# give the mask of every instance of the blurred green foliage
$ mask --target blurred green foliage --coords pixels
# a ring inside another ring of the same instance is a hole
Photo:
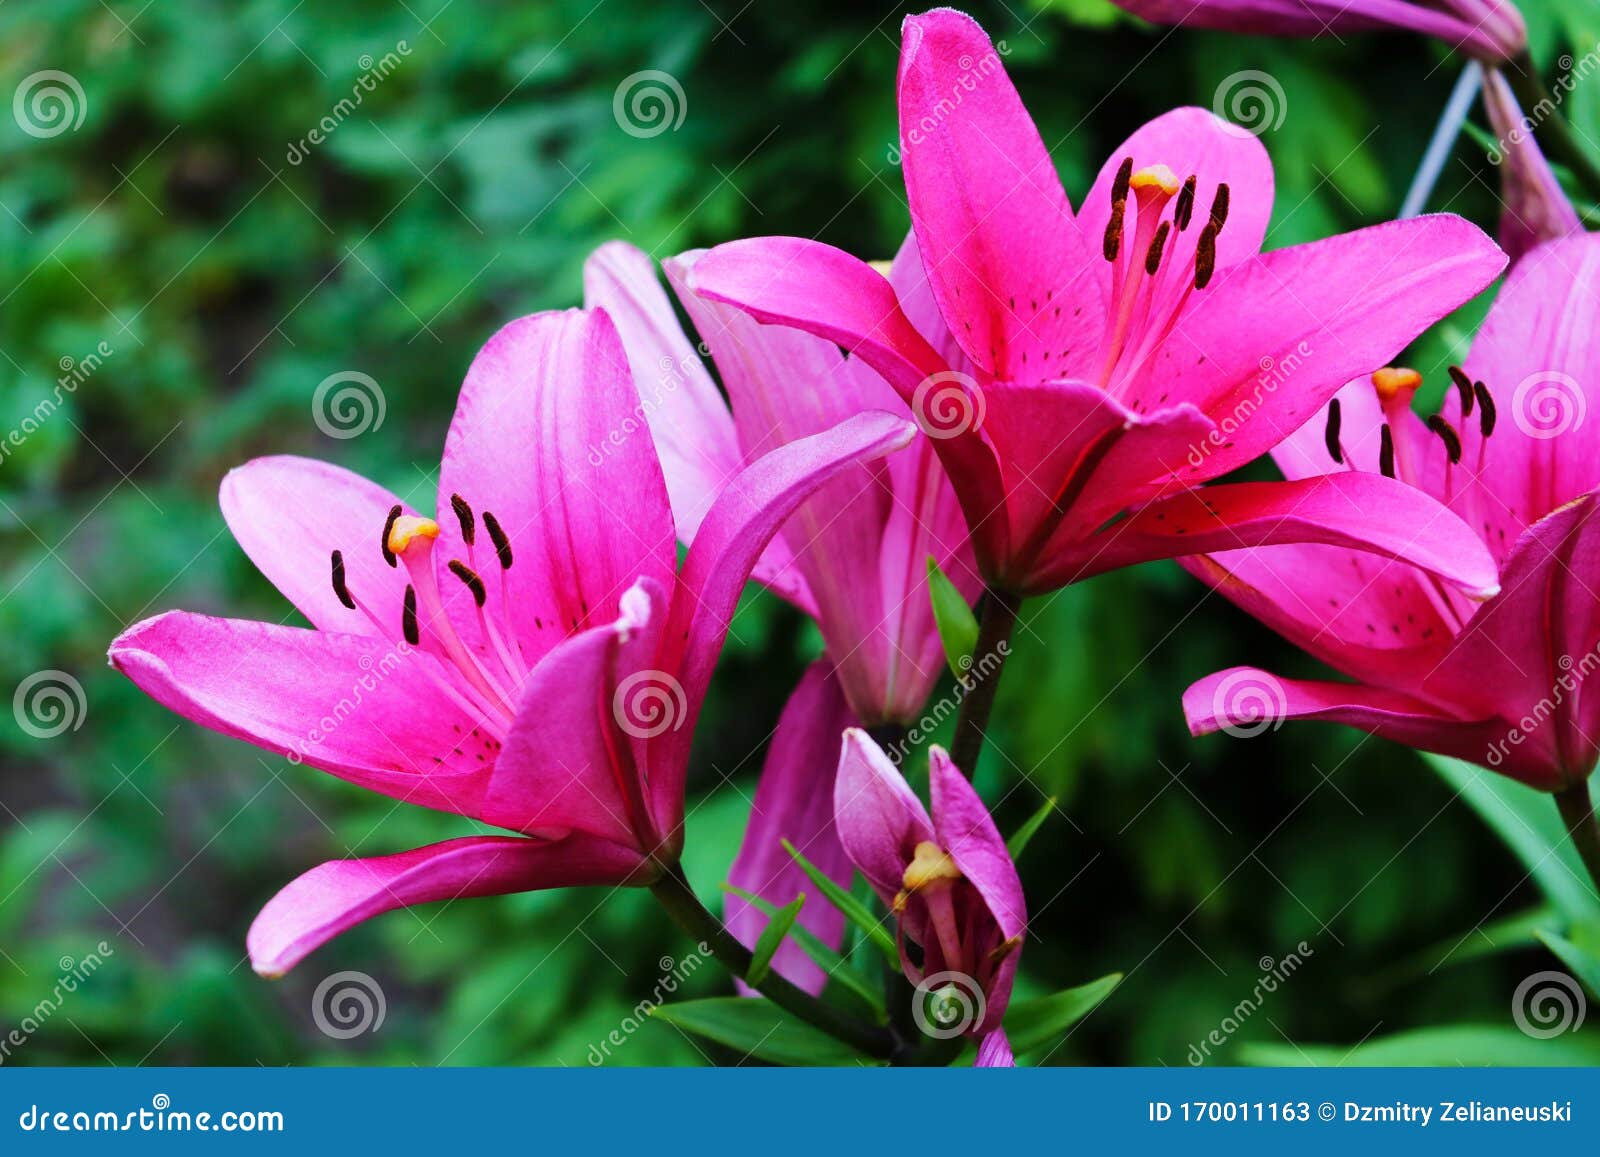
[[[581,260],[597,242],[620,236],[660,256],[750,233],[813,234],[867,255],[889,255],[907,227],[903,190],[891,157],[899,9],[839,1],[609,0],[355,2],[65,0],[0,7],[0,74],[9,93],[46,68],[70,74],[83,88],[82,125],[44,138],[0,122],[0,426],[17,430],[68,371],[107,355],[0,464],[0,691],[41,670],[64,670],[83,686],[88,707],[73,729],[39,740],[0,711],[0,1031],[30,1016],[66,967],[106,940],[115,954],[7,1059],[9,1063],[581,1063],[691,948],[640,895],[587,891],[464,902],[389,915],[342,938],[278,984],[256,979],[243,958],[243,930],[275,888],[324,858],[391,852],[463,833],[463,821],[392,804],[181,722],[104,667],[106,643],[130,621],[173,607],[288,622],[293,615],[229,540],[213,498],[227,468],[260,453],[296,452],[336,460],[428,505],[442,436],[468,359],[497,325],[522,312],[577,303]],[[1535,902],[1534,888],[1487,828],[1411,753],[1340,730],[1293,726],[1250,741],[1188,738],[1177,702],[1190,679],[1239,661],[1304,675],[1316,667],[1167,565],[1107,577],[1029,605],[997,714],[997,747],[976,776],[1009,831],[1056,795],[1060,799],[1021,865],[1033,915],[1023,996],[1126,971],[1128,980],[1049,1057],[1052,1063],[1180,1063],[1249,991],[1265,964],[1309,944],[1307,963],[1215,1057],[1238,1060],[1240,1043],[1339,1042],[1466,1019],[1505,1025],[1516,980],[1551,960],[1536,948],[1433,970],[1401,964]],[[1282,84],[1285,116],[1264,138],[1278,169],[1273,247],[1384,219],[1395,211],[1457,68],[1435,46],[1397,35],[1303,44],[1147,29],[1099,0],[979,6],[1075,197],[1114,143],[1149,116],[1180,103],[1210,104],[1225,77],[1258,68]],[[776,600],[752,594],[737,624],[697,741],[687,871],[709,896],[733,857],[767,731],[818,639]],[[312,989],[339,968],[372,973],[388,997],[382,1030],[345,1043],[311,1023]],[[329,438],[311,419],[314,387],[339,370],[371,375],[387,401],[384,423],[355,439]],[[688,102],[681,127],[647,138],[621,131],[611,105],[622,79],[649,68],[677,78]],[[1495,174],[1463,141],[1432,202],[1493,227]],[[1600,37],[1592,5],[1528,4],[1540,60]],[[608,1063],[701,1063],[705,1047],[659,1022],[631,1031]],[[1437,386],[1483,311],[1479,302],[1422,344],[1413,360]],[[400,61],[322,143],[290,153],[387,52]],[[1600,87],[1573,96],[1573,116],[1600,137]],[[690,996],[726,991],[710,967],[684,986]]]

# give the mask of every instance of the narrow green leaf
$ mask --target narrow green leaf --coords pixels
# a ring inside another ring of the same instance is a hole
[[[790,936],[827,975],[830,983],[837,982],[847,989],[864,1004],[866,1009],[880,1019],[884,1010],[881,995],[865,982],[850,966],[844,955],[832,948],[803,925],[796,922],[789,931]],[[777,906],[763,898],[729,883],[723,883],[724,890],[747,901],[769,916],[775,915],[779,910]]]
[[[1061,991],[1045,997],[1011,1003],[1005,1015],[1004,1026],[1014,1053],[1019,1055],[1044,1045],[1055,1043],[1061,1035],[1099,1005],[1121,982],[1123,974],[1113,973],[1083,985]]]
[[[1426,760],[1492,828],[1524,864],[1540,888],[1572,923],[1600,922],[1600,902],[1594,898],[1586,872],[1560,820],[1552,797],[1503,776],[1458,760],[1436,755],[1423,755]]]
[[[1576,944],[1566,938],[1551,932],[1539,932],[1539,939],[1547,945],[1590,991],[1596,999],[1600,999],[1600,955]]]
[[[1443,968],[1464,964],[1477,959],[1513,950],[1531,948],[1539,943],[1537,934],[1542,931],[1558,931],[1566,926],[1566,919],[1553,905],[1545,903],[1451,936],[1410,954],[1393,964],[1370,975],[1358,986],[1377,994],[1433,974]]]
[[[1018,859],[1028,844],[1047,818],[1053,813],[1057,802],[1056,797],[1049,797],[1007,841],[1007,849],[1013,861]]]
[[[949,667],[958,678],[963,677],[970,667],[979,636],[979,625],[970,605],[940,568],[936,560],[930,555],[927,560],[928,587],[936,625]]]
[[[893,936],[879,919],[859,901],[839,886],[823,872],[808,861],[788,840],[783,840],[783,847],[802,869],[826,899],[842,912],[848,920],[860,928],[883,953],[892,966],[898,970],[900,966],[898,950]]]
[[[792,1066],[851,1066],[877,1063],[815,1028],[788,1015],[771,1002],[760,997],[721,997],[654,1006],[649,1015],[752,1057],[776,1064]]]
[[[1241,1064],[1264,1067],[1495,1067],[1592,1066],[1600,1063],[1600,1035],[1571,1032],[1545,1040],[1531,1037],[1514,1027],[1503,1025],[1461,1025],[1415,1030],[1350,1046],[1259,1042],[1239,1045],[1238,1058]]]
[[[793,926],[804,904],[805,897],[802,892],[792,902],[773,913],[758,939],[752,953],[752,961],[746,974],[745,981],[753,987],[759,986],[771,972],[772,959]]]

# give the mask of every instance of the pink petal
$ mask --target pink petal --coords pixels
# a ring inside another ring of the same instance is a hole
[[[465,639],[478,639],[477,615],[465,587],[444,569],[450,560],[468,558],[456,519],[449,514],[451,494],[459,494],[480,514],[487,510],[497,518],[513,545],[513,566],[505,574],[509,604],[503,609],[530,665],[566,635],[618,618],[620,598],[642,576],[668,586],[676,561],[672,515],[651,435],[635,412],[640,403],[616,328],[603,312],[571,311],[534,314],[506,325],[482,348],[469,369],[446,443],[440,479],[441,536],[435,556],[452,619]],[[492,592],[496,592],[494,552],[480,527],[477,559]]]
[[[899,77],[901,147],[912,220],[933,291],[951,331],[976,364],[1006,380],[1035,381],[1087,372],[1098,350],[1105,314],[1093,249],[1081,238],[1050,156],[987,36],[972,18],[947,8],[905,20]]]
[[[1434,216],[1394,222],[1258,256],[1220,273],[1155,357],[1137,391],[1143,397],[1156,387],[1171,394],[1169,404],[1191,401],[1218,424],[1219,434],[1181,472],[1190,483],[1217,477],[1261,455],[1305,425],[1347,381],[1386,364],[1423,330],[1486,286],[1505,265],[1504,256],[1479,229],[1458,217]]]
[[[1600,485],[1600,324],[1594,304],[1600,293],[1600,236],[1589,234],[1541,245],[1515,264],[1476,339],[1464,367],[1470,376],[1486,383],[1495,401],[1498,421],[1485,445],[1477,412],[1462,422],[1457,399],[1448,397],[1443,411],[1462,434],[1464,463],[1482,480],[1453,505],[1481,528],[1498,558],[1506,559],[1524,528],[1564,503]]]
[[[980,1044],[975,1062],[975,1067],[1015,1067],[1015,1062],[1009,1042],[1003,1029],[996,1028],[984,1036]]]
[[[353,926],[390,910],[424,903],[559,887],[624,883],[641,864],[637,851],[576,835],[559,843],[512,837],[464,837],[397,854],[374,858],[329,861],[302,875],[278,892],[261,911],[248,932],[247,945],[254,971],[271,979],[285,974],[311,952]]]
[[[529,834],[559,836],[574,830],[651,851],[654,843],[647,803],[639,789],[648,767],[646,740],[666,730],[691,727],[689,707],[673,675],[655,668],[666,614],[665,597],[656,583],[643,579],[625,599],[617,621],[587,629],[556,645],[537,663],[521,690],[517,713],[485,793],[480,817],[486,822]]]
[[[863,730],[851,729],[843,738],[833,798],[835,821],[841,843],[852,861],[886,903],[890,903],[901,888],[904,870],[911,861],[916,844],[935,839],[933,826],[922,804],[878,745]]]
[[[110,663],[162,705],[210,729],[328,771],[336,777],[402,801],[464,815],[475,815],[487,772],[499,747],[482,725],[441,691],[437,682],[451,679],[437,660],[420,650],[373,638],[172,612],[136,624],[112,642]]]
[[[1475,534],[1448,509],[1417,489],[1381,475],[1348,472],[1290,482],[1235,483],[1198,488],[1152,503],[1074,549],[1047,561],[1038,584],[1060,585],[1141,561],[1280,543],[1313,542],[1349,547],[1407,561],[1481,598],[1498,590],[1498,576],[1492,559]]]
[[[1290,719],[1342,723],[1403,745],[1484,764],[1496,746],[1505,746],[1507,727],[1502,720],[1462,718],[1442,711],[1402,692],[1358,684],[1283,679],[1255,668],[1237,667],[1198,680],[1183,695],[1183,707],[1191,732],[1197,736],[1228,728],[1241,738],[1259,734]],[[1496,769],[1535,786],[1550,789],[1561,781],[1530,747],[1513,748]]]
[[[1259,253],[1273,207],[1274,177],[1271,162],[1260,139],[1204,109],[1184,106],[1148,121],[1111,152],[1078,212],[1078,220],[1084,237],[1101,239],[1110,218],[1112,186],[1123,159],[1131,157],[1136,170],[1159,164],[1169,167],[1180,182],[1196,176],[1192,226],[1169,241],[1165,261],[1179,268],[1191,268],[1200,232],[1221,183],[1229,186],[1229,206],[1225,226],[1216,239],[1216,265],[1220,270]],[[1111,265],[1103,260],[1099,264],[1109,292]]]
[[[1020,879],[1005,843],[981,798],[942,747],[930,748],[929,771],[933,821],[938,842],[951,856],[960,870],[984,898],[1006,938],[1022,935],[1026,926],[1026,905]]]
[[[400,637],[405,573],[384,562],[381,541],[390,509],[398,503],[408,515],[417,512],[385,489],[349,471],[315,460],[286,455],[256,459],[227,473],[220,487],[220,507],[233,535],[257,567],[313,625],[326,631],[373,634],[372,622],[359,610],[345,608],[331,584],[331,553],[338,549],[343,555],[348,587],[396,637]]]
[[[842,940],[845,917],[822,897],[781,844],[787,839],[811,862],[848,890],[853,867],[840,842],[833,818],[834,777],[841,734],[857,722],[827,662],[817,662],[807,670],[782,713],[768,751],[741,849],[728,873],[729,882],[778,906],[788,905],[799,894],[807,895],[798,922],[836,949]],[[827,974],[791,939],[787,939],[773,960],[778,973],[815,995],[825,987]],[[770,919],[761,910],[734,895],[726,901],[726,927],[745,945],[752,948]]]
[[[689,543],[720,487],[742,466],[744,459],[726,403],[679,323],[650,257],[632,245],[614,240],[598,247],[584,265],[585,307],[604,309],[618,330],[661,463],[680,540]]]
[[[753,462],[722,491],[689,551],[673,595],[661,670],[676,672],[689,707],[687,726],[662,734],[653,753],[651,791],[659,818],[681,817],[684,781],[693,721],[706,692],[712,669],[729,627],[745,580],[767,543],[806,498],[821,485],[853,465],[904,447],[916,433],[913,424],[879,411],[857,415],[829,431],[787,444]]]

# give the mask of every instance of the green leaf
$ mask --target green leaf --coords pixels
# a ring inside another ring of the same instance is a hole
[[[881,996],[850,967],[844,956],[823,941],[803,925],[795,923],[788,934],[828,976],[829,983],[838,982],[861,1000],[869,1011],[881,1019],[884,1012]],[[723,889],[753,905],[769,916],[775,916],[779,911],[778,907],[765,899],[729,883],[723,883]]]
[[[771,972],[772,959],[793,926],[804,904],[805,897],[802,892],[789,904],[773,913],[758,939],[752,953],[752,960],[745,977],[746,983],[757,988]]]
[[[841,888],[823,872],[808,861],[786,838],[782,846],[807,875],[820,892],[853,923],[883,952],[886,958],[897,971],[900,966],[899,955],[894,938],[880,920],[858,900]]]
[[[652,1007],[650,1016],[760,1060],[787,1066],[848,1066],[877,1063],[817,1029],[789,1016],[769,1000],[757,997],[718,997]]]
[[[950,670],[960,679],[969,669],[979,636],[978,622],[970,605],[940,568],[936,560],[930,555],[927,560],[928,587],[936,625]]]
[[[1057,802],[1056,797],[1049,797],[1007,841],[1007,850],[1013,860],[1018,859],[1028,844],[1047,818],[1053,813]]]
[[[1513,1027],[1498,1025],[1459,1025],[1410,1031],[1350,1046],[1261,1043],[1241,1044],[1237,1052],[1241,1064],[1264,1067],[1497,1067],[1584,1066],[1600,1065],[1600,1034],[1569,1033],[1548,1039],[1536,1039]]]
[[[1560,820],[1553,798],[1499,774],[1453,759],[1433,754],[1423,756],[1513,850],[1541,889],[1568,920],[1574,923],[1600,923],[1600,901],[1595,900],[1586,872]]]
[[[1462,964],[1498,953],[1536,946],[1540,932],[1561,930],[1567,922],[1556,908],[1549,904],[1541,904],[1533,908],[1477,927],[1433,944],[1404,958],[1370,978],[1370,987],[1378,992],[1434,973],[1441,968]]]
[[[1540,932],[1538,936],[1584,984],[1596,998],[1600,1000],[1600,954],[1574,943],[1566,938],[1551,932]]]
[[[1011,1003],[1005,1015],[1004,1026],[1014,1053],[1020,1054],[1057,1041],[1061,1035],[1099,1005],[1117,986],[1123,978],[1122,973],[1113,973],[1083,985],[1067,989],[1045,997]]]

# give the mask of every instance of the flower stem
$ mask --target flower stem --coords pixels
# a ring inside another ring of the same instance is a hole
[[[1534,126],[1549,152],[1567,166],[1592,196],[1600,197],[1600,165],[1584,146],[1559,111],[1555,100],[1540,78],[1529,54],[1525,53],[1509,62],[1509,66],[1502,71],[1523,109],[1524,114]],[[1548,110],[1542,115],[1538,115],[1541,108]]]
[[[708,947],[714,957],[741,980],[749,974],[752,955],[698,899],[678,863],[671,865],[649,888],[680,928]],[[773,971],[757,987],[761,994],[790,1014],[870,1056],[886,1060],[893,1052],[895,1042],[887,1029],[864,1022],[804,992]]]
[[[1469,61],[1459,76],[1400,209],[1399,217],[1403,219],[1415,217],[1423,212],[1454,146],[1482,83],[1482,66],[1476,61]]]
[[[1594,814],[1589,787],[1586,779],[1555,793],[1555,799],[1565,828],[1572,840],[1596,887],[1600,889],[1600,827]]]
[[[951,752],[952,761],[969,777],[973,775],[983,747],[989,719],[1021,603],[1021,597],[990,586],[985,592],[980,610],[979,633],[973,657],[974,684],[962,702]],[[994,655],[995,669],[985,674],[983,670],[990,655]]]

